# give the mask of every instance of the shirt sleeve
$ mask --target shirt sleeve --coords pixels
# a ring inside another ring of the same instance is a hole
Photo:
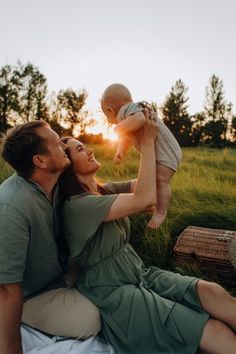
[[[4,204],[0,204],[0,273],[0,284],[5,284],[19,282],[23,281],[23,277],[25,269],[25,264],[27,256],[28,247],[29,241],[29,223],[25,216],[23,215],[9,204]]]
[[[73,258],[76,258],[82,251],[89,240],[94,237],[97,231],[102,224],[112,205],[114,201],[117,197],[117,195],[90,195],[89,194],[82,196],[74,196],[67,200],[64,207],[63,214],[64,233],[69,246],[70,251]]]
[[[127,193],[131,193],[131,188],[132,180],[128,180],[130,181],[121,181],[117,182],[109,181],[102,186],[106,192],[113,194]]]

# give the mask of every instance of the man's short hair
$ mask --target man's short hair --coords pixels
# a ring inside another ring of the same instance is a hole
[[[45,142],[43,138],[37,134],[36,129],[45,126],[50,126],[45,121],[41,120],[35,120],[17,126],[9,129],[7,131],[3,136],[1,140],[2,145],[1,150],[1,154],[4,159],[10,166],[14,168],[17,173],[22,177],[27,178],[31,176],[34,170],[33,157],[34,155],[47,152],[47,147],[45,146]]]

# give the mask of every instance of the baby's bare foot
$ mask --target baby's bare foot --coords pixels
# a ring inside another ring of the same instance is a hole
[[[161,225],[165,219],[167,214],[167,212],[163,213],[162,213],[155,211],[153,214],[151,219],[148,224],[148,227],[152,229],[158,229]]]

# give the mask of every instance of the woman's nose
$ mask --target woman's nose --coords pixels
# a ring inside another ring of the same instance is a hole
[[[87,147],[86,149],[88,154],[93,154],[94,153],[94,149]]]

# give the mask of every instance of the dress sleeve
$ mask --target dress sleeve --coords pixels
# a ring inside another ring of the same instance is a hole
[[[19,211],[14,208],[9,204],[2,203],[0,206],[0,275],[0,284],[7,284],[19,282],[23,281],[23,277],[25,269],[25,264],[27,255],[29,240],[29,222]]]
[[[112,205],[114,201],[117,197],[117,195],[102,195],[102,196],[86,194],[86,195],[73,196],[66,201],[63,212],[63,217],[64,231],[66,239],[67,240],[72,257],[75,258],[79,255],[84,248],[87,242],[93,237],[94,237],[97,231],[102,224]]]
[[[132,181],[130,180],[128,181],[121,181],[117,182],[109,181],[102,186],[106,192],[113,194],[127,193],[131,193],[131,185]]]

